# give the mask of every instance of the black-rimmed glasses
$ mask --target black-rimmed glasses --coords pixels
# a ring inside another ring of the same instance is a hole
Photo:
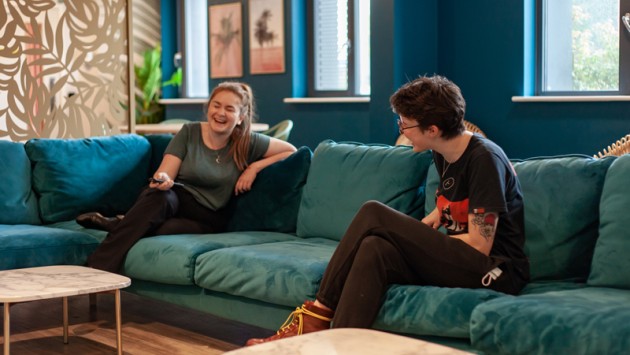
[[[402,134],[403,134],[403,131],[411,128],[415,128],[420,126],[420,124],[409,126],[403,126],[403,123],[401,119],[399,118],[398,117],[397,122],[399,129],[399,133]]]

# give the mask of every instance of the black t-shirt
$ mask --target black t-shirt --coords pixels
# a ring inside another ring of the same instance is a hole
[[[491,141],[478,135],[473,135],[465,151],[458,160],[450,164],[439,154],[434,151],[433,156],[440,178],[440,182],[436,194],[436,204],[440,213],[441,222],[450,234],[468,233],[468,213],[498,212],[499,220],[495,237],[490,255],[508,261],[516,268],[524,279],[529,279],[529,265],[524,250],[525,237],[524,232],[524,205],[519,181],[512,165],[501,148]]]

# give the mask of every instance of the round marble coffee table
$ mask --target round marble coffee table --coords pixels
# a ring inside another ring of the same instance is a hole
[[[122,354],[121,313],[120,289],[128,286],[132,283],[129,278],[119,275],[87,267],[67,265],[61,266],[50,266],[0,271],[0,300],[3,304],[4,312],[4,354],[8,355],[10,351],[10,306],[15,303],[56,298],[63,298],[63,335],[64,343],[68,344],[68,308],[67,297],[107,291],[113,291],[115,295],[115,310],[118,354]]]
[[[227,355],[314,355],[325,354],[348,355],[360,354],[365,355],[379,355],[383,354],[394,355],[422,354],[429,355],[451,355],[472,354],[457,349],[417,339],[370,329],[338,328],[310,333],[243,348],[224,353]]]

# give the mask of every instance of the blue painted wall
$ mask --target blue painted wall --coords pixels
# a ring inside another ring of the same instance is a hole
[[[509,156],[514,158],[571,153],[592,154],[630,132],[630,102],[602,103],[513,103],[510,97],[522,95],[531,82],[525,80],[525,71],[532,73],[525,55],[532,56],[531,43],[525,43],[524,21],[533,0],[394,0],[372,0],[372,56],[372,94],[370,104],[285,104],[283,99],[301,91],[305,78],[292,76],[305,69],[305,56],[292,57],[292,49],[306,42],[304,0],[285,0],[286,73],[270,75],[250,75],[248,54],[249,38],[243,37],[245,75],[238,79],[250,83],[256,93],[260,121],[273,124],[288,118],[295,122],[290,141],[297,146],[306,145],[313,148],[323,139],[344,140],[393,144],[397,136],[395,118],[390,110],[388,100],[392,92],[403,83],[419,75],[437,73],[448,77],[460,86],[467,100],[467,119],[478,125],[488,136],[502,146]],[[192,117],[203,119],[201,107],[168,107],[168,117]],[[248,19],[247,1],[243,1],[243,18]],[[209,85],[214,86],[218,81],[209,80]],[[209,4],[226,2],[209,0]],[[246,20],[243,33],[248,33]]]

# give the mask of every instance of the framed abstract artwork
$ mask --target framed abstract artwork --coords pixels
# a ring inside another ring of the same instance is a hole
[[[239,77],[243,76],[242,16],[241,2],[229,3],[209,6],[209,34],[210,78],[222,78]]]
[[[283,0],[249,0],[249,30],[250,70],[251,74],[264,74],[285,73],[285,58],[284,17]]]

